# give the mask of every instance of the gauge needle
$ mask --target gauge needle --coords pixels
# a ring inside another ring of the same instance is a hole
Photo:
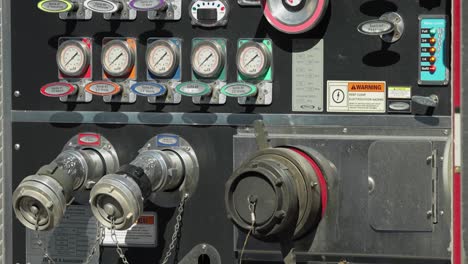
[[[158,63],[167,55],[167,52],[165,52],[165,54],[161,56],[161,57],[155,64],[155,66],[159,64]]]
[[[213,54],[211,52],[210,55],[198,66],[200,67],[211,57],[212,57]]]
[[[119,55],[112,61],[110,65],[114,65],[112,64],[115,63],[123,54],[124,53],[120,53],[120,55]]]
[[[249,65],[249,64],[255,60],[258,56],[258,54],[256,54],[245,66]]]
[[[78,54],[79,53],[75,53],[72,57],[65,65],[66,67]]]

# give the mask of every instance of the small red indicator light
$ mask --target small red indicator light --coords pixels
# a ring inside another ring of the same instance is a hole
[[[436,66],[435,65],[431,65],[429,68],[429,70],[432,74],[433,73],[436,71]]]
[[[222,8],[221,6],[221,11],[224,11],[225,9],[224,5]]]

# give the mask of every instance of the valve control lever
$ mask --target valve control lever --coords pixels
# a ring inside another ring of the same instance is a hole
[[[421,105],[434,108],[438,106],[439,102],[439,99],[437,95],[431,94],[433,95],[427,96],[413,96],[412,99],[413,102]]]
[[[394,43],[398,41],[402,36],[404,32],[405,27],[403,18],[399,14],[395,12],[389,12],[384,14],[378,19],[371,20],[363,22],[358,26],[357,30],[361,33],[365,35],[375,36],[379,36],[384,42],[389,43]]]

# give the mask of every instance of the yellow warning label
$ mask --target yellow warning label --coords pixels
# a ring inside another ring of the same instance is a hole
[[[348,91],[351,92],[385,92],[385,83],[383,82],[349,82],[348,85]]]

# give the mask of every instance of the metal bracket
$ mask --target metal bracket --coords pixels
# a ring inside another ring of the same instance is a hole
[[[437,164],[438,160],[438,153],[436,149],[434,149],[431,156],[427,159],[430,164],[432,168],[432,207],[430,212],[428,212],[428,216],[431,216],[433,221],[433,225],[438,223],[438,175],[438,168]]]
[[[221,88],[226,85],[225,81],[216,80],[215,82],[208,84],[210,85],[212,89],[212,93],[208,96],[203,96],[193,97],[192,100],[193,103],[199,105],[221,105],[225,104],[227,99],[225,95],[221,93]]]
[[[92,13],[94,13],[90,10],[85,8],[83,4],[85,0],[68,0],[71,2],[78,5],[78,9],[74,11],[61,13],[59,14],[59,18],[62,20],[90,20],[92,17]]]
[[[241,105],[270,105],[272,104],[273,96],[273,84],[270,82],[261,82],[257,84],[256,85],[258,90],[258,94],[256,96],[246,97],[239,97],[237,102]]]
[[[147,15],[149,20],[180,20],[182,15],[182,0],[167,0],[168,8],[164,11],[158,11],[156,10],[148,11],[148,15]]]
[[[154,97],[148,97],[148,102],[154,104],[178,104],[180,103],[182,99],[182,95],[178,93],[175,92],[175,87],[181,82],[177,82],[170,81],[166,82],[157,82],[163,85],[167,88],[167,92],[164,96]]]
[[[208,244],[200,244],[196,246],[177,264],[195,264],[199,263],[199,260],[200,256],[205,255],[209,259],[208,263],[213,264],[221,264],[221,258],[218,251],[212,246]]]
[[[261,120],[255,120],[254,123],[255,136],[258,149],[260,150],[264,149],[271,148],[270,141],[268,134],[268,132],[266,131],[264,122]]]
[[[122,6],[122,8],[119,12],[111,13],[105,13],[104,15],[104,19],[107,20],[135,20],[137,16],[137,11],[130,8],[125,0],[117,0],[114,2],[120,2]]]
[[[120,85],[122,90],[120,94],[114,95],[109,95],[103,96],[103,99],[105,103],[124,103],[128,104],[135,103],[136,101],[137,96],[135,93],[131,92],[130,88],[133,84],[137,83],[133,80],[128,79],[122,82],[116,81],[115,83],[119,84]]]
[[[73,95],[71,95],[60,97],[60,101],[66,103],[73,102],[84,103],[88,103],[92,101],[93,95],[85,91],[85,86],[92,81],[88,79],[82,79],[77,82],[68,82],[70,83],[77,86],[78,88],[78,92]]]

